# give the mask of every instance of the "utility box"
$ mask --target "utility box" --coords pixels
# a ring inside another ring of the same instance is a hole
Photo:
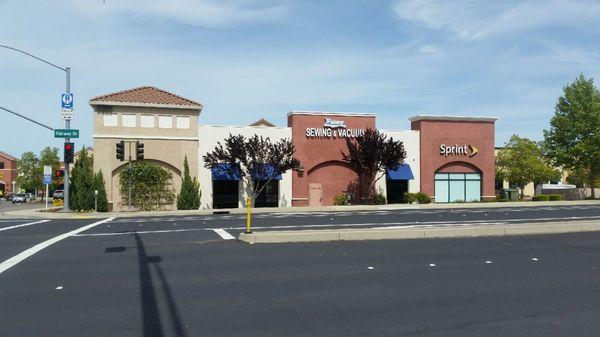
[[[508,188],[509,189],[504,189],[502,190],[503,198],[508,200],[509,201],[518,201],[519,195],[518,189]]]

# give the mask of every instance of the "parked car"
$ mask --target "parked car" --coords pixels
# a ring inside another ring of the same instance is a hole
[[[37,199],[36,198],[34,193],[26,193],[26,197],[29,201],[33,201]]]
[[[4,200],[9,201],[11,201],[13,197],[14,194],[12,193],[8,193],[4,196]]]
[[[55,190],[53,194],[53,198],[56,199],[63,199],[64,197],[64,191],[62,190]]]
[[[12,201],[13,204],[18,203],[26,203],[27,201],[27,199],[26,194],[22,193],[18,193],[13,196]]]

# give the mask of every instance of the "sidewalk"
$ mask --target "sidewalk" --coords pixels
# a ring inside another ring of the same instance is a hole
[[[239,240],[250,244],[261,243],[293,243],[312,242],[347,241],[405,239],[451,238],[497,236],[530,235],[568,233],[600,231],[600,221],[581,220],[582,221],[536,223],[527,223],[500,225],[434,226],[418,228],[412,227],[404,227],[344,229],[297,230],[285,231],[273,231],[255,232],[250,234],[240,233]]]
[[[252,208],[252,214],[277,213],[333,212],[373,211],[384,210],[402,210],[455,209],[523,207],[564,206],[589,205],[600,205],[600,200],[583,200],[579,201],[520,202],[497,202],[475,203],[421,204],[366,205],[339,206],[301,207],[257,208]],[[113,217],[148,217],[171,216],[192,216],[213,214],[215,212],[227,212],[231,214],[246,214],[246,208],[224,209],[212,210],[214,209],[163,211],[145,211],[123,212],[89,213],[61,212],[43,212],[43,208],[30,210],[23,210],[0,212],[0,218],[29,218],[62,219],[100,218]]]

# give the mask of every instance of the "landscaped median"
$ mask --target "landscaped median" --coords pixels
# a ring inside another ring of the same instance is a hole
[[[270,231],[260,231],[249,234],[241,233],[238,240],[251,244],[260,243],[283,243],[306,242],[345,241],[400,239],[448,238],[519,235],[547,234],[594,231],[600,231],[600,221],[583,221],[554,222],[496,225],[455,225],[424,227],[403,227],[346,229],[302,230]]]

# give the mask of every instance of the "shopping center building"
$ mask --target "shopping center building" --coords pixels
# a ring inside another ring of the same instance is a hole
[[[141,87],[96,97],[89,102],[94,111],[94,169],[103,171],[110,205],[115,210],[123,209],[127,202],[120,192],[118,175],[128,164],[116,159],[115,147],[120,140],[144,142],[145,151],[144,160],[158,164],[173,174],[172,187],[177,193],[180,189],[184,157],[188,158],[191,174],[199,179],[201,193],[201,209],[244,207],[249,188],[238,177],[223,170],[205,168],[202,157],[231,134],[248,136],[261,135],[272,140],[291,139],[296,149],[295,157],[301,162],[297,170],[284,172],[276,177],[254,203],[258,207],[316,206],[333,204],[334,196],[346,193],[357,180],[357,175],[342,159],[342,152],[347,152],[346,139],[359,137],[368,128],[376,129],[376,115],[372,113],[343,113],[311,111],[293,111],[287,114],[287,127],[277,127],[263,120],[250,126],[226,126],[202,125],[200,116],[204,107],[200,103],[153,87]],[[405,192],[424,192],[437,202],[478,201],[494,197],[494,128],[496,117],[416,116],[410,119],[412,129],[404,131],[378,130],[390,138],[402,141],[407,155],[403,164],[393,171],[382,172],[382,177],[375,186],[376,192],[385,196],[388,203],[401,203]]]

